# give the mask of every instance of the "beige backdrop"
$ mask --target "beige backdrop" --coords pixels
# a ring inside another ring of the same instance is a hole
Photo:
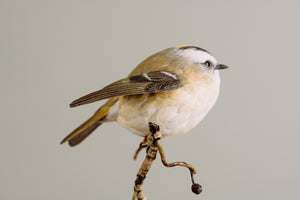
[[[0,0],[0,87],[1,91],[0,188],[0,200],[34,200],[131,199],[135,177],[144,155],[134,162],[132,156],[141,139],[114,123],[103,125],[81,145],[75,148],[59,144],[60,140],[93,113],[103,102],[71,109],[67,105],[74,99],[127,75],[138,63],[151,54],[165,48],[181,44],[197,45],[211,51],[220,62],[229,65],[230,69],[221,72],[222,84],[219,101],[202,123],[188,134],[163,140],[168,161],[188,161],[198,169],[197,181],[203,185],[203,193],[196,197],[190,190],[190,178],[187,170],[180,168],[166,169],[157,161],[145,182],[145,191],[149,199],[251,200],[255,199],[300,200],[300,180],[299,81],[299,32],[300,6],[299,1],[149,1],[128,1],[64,0],[48,1],[32,0],[22,1]]]

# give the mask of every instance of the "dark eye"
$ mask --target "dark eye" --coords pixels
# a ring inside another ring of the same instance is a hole
[[[211,67],[212,65],[213,64],[209,61],[207,61],[203,64],[207,66],[207,67]]]

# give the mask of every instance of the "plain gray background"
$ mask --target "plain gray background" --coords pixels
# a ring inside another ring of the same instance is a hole
[[[91,115],[103,102],[71,109],[67,105],[77,97],[101,88],[110,83],[125,76],[140,62],[151,54],[166,48],[182,44],[196,45],[211,51],[220,62],[229,65],[230,69],[221,72],[222,83],[220,97],[216,105],[200,125],[185,135],[167,138],[163,141],[168,161],[187,161],[199,169],[195,179],[203,186],[203,193],[196,197],[190,190],[191,185],[188,170],[179,167],[167,169],[157,160],[145,181],[145,192],[149,199],[187,199],[224,200],[281,199],[298,200],[300,185],[299,86],[299,34],[300,5],[298,1],[148,1],[125,1],[67,0],[45,1],[41,0],[15,1],[0,0],[0,84],[1,94],[0,187],[0,199],[24,200],[101,199],[131,199],[135,177],[144,157],[143,152],[136,162],[132,160],[134,152],[142,139],[130,133],[115,123],[105,124],[80,145],[74,148],[59,144],[61,139]]]

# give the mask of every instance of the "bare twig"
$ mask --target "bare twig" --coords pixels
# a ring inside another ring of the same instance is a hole
[[[145,147],[147,147],[147,154],[137,174],[137,177],[135,181],[134,192],[132,200],[146,200],[146,197],[143,190],[143,182],[154,161],[156,158],[158,151],[160,154],[162,163],[167,167],[182,166],[187,168],[190,170],[191,178],[193,184],[192,187],[192,191],[196,194],[200,194],[202,190],[201,186],[198,184],[194,182],[194,180],[193,175],[197,173],[196,172],[195,168],[191,165],[187,163],[183,162],[179,162],[167,163],[161,141],[160,142],[161,136],[160,130],[159,126],[153,123],[149,122],[149,128],[150,132],[141,143],[134,156],[134,159],[136,159],[139,152]]]
[[[162,144],[160,140],[159,139],[156,143],[157,148],[158,147],[160,155],[161,155],[161,160],[164,166],[169,167],[180,166],[188,168],[190,172],[192,184],[192,188],[191,186],[192,191],[196,194],[200,194],[202,191],[202,186],[197,183],[194,182],[194,178],[193,175],[196,174],[196,169],[191,165],[185,162],[179,162],[167,163],[164,152]]]
[[[137,177],[135,182],[134,193],[132,200],[138,199],[139,200],[146,200],[146,197],[143,191],[143,181],[146,177],[146,176],[152,165],[155,159],[159,149],[156,145],[156,141],[161,138],[161,134],[157,125],[152,123],[149,123],[149,128],[151,132],[140,145],[138,149],[135,154],[134,159],[136,159],[137,155],[142,148],[145,147],[144,144],[147,143],[147,154],[144,161],[141,166],[138,172]]]

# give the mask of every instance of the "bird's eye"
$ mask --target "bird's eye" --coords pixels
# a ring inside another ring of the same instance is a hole
[[[213,64],[209,61],[207,61],[203,64],[207,66],[207,67],[211,67],[212,65]]]

